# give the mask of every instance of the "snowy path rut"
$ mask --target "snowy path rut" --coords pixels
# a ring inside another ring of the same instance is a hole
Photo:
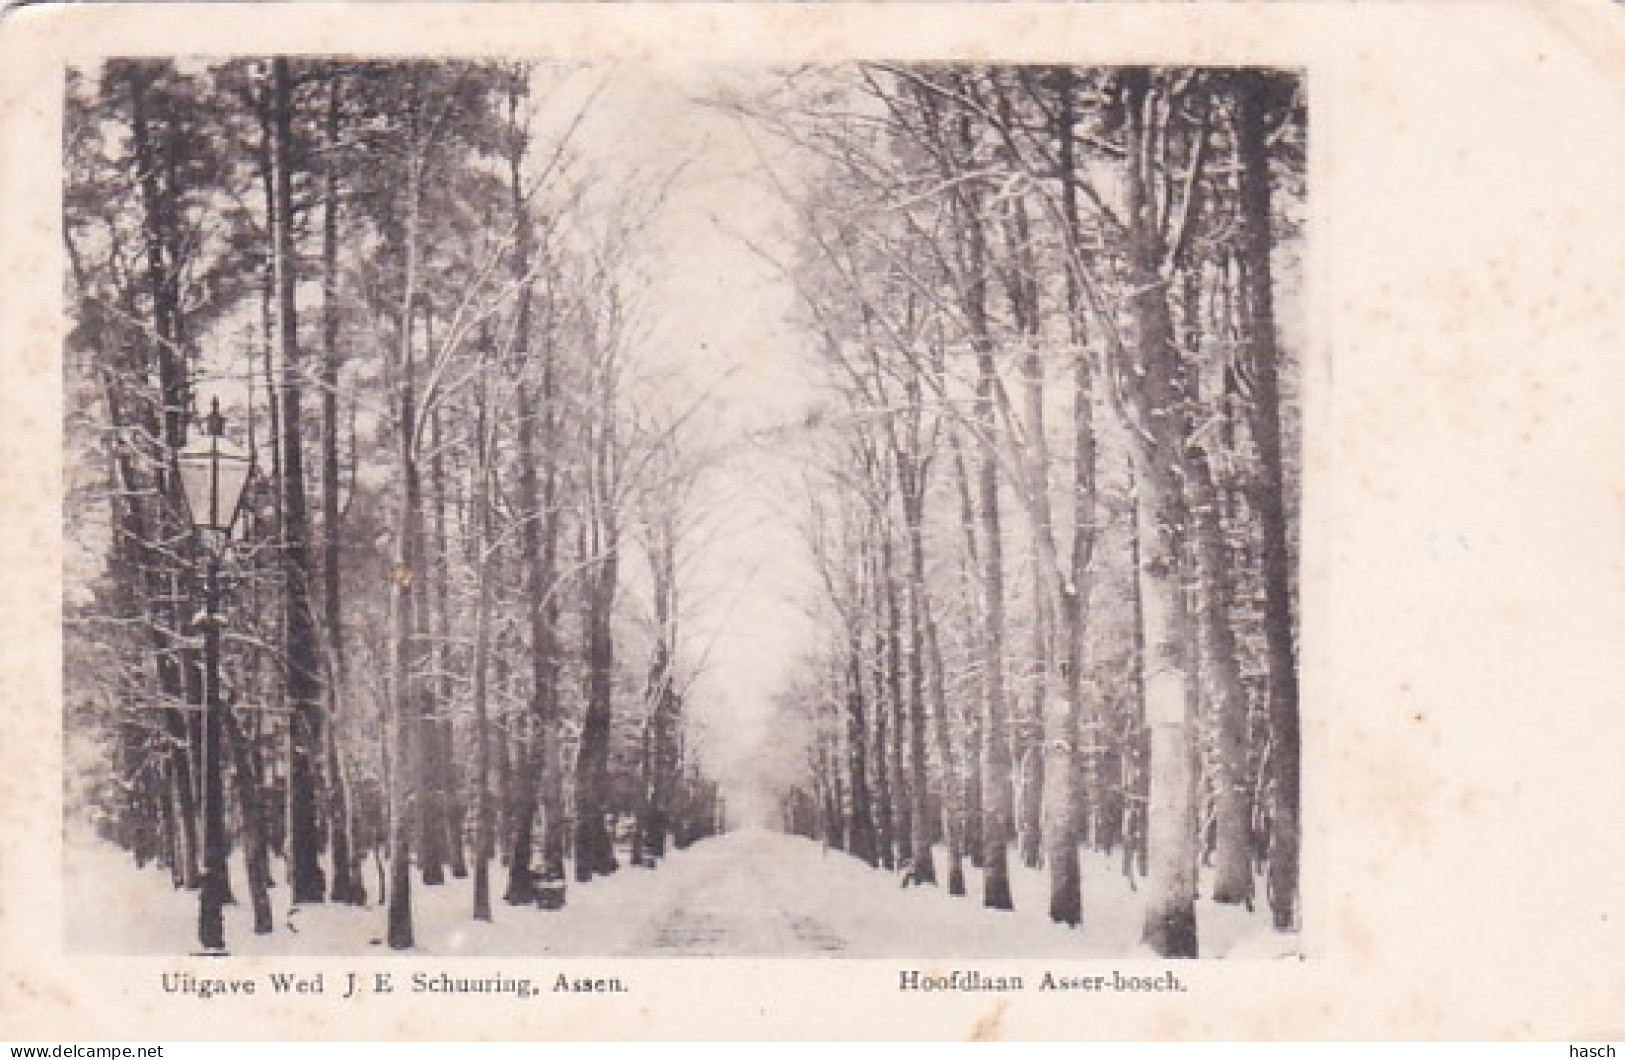
[[[835,928],[806,909],[803,900],[805,885],[796,877],[802,862],[786,860],[783,849],[765,833],[747,833],[734,842],[705,844],[695,848],[684,866],[683,879],[670,887],[649,928],[633,949],[650,955],[697,956],[747,956],[768,953],[838,954],[849,949],[848,940]]]

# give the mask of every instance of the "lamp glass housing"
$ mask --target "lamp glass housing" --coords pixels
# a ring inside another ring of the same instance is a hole
[[[178,466],[193,525],[200,530],[229,537],[252,467],[251,458],[245,451],[216,434],[205,434],[177,455]]]

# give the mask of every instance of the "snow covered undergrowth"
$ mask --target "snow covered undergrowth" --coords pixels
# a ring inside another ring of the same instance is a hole
[[[613,875],[569,888],[567,908],[553,913],[505,905],[500,897],[504,875],[495,864],[492,871],[494,924],[471,920],[471,879],[412,889],[418,953],[448,956],[662,956],[1039,957],[1150,956],[1139,944],[1143,900],[1125,881],[1115,858],[1084,852],[1084,926],[1070,930],[1047,919],[1047,876],[1010,861],[1015,912],[982,909],[979,872],[967,865],[968,897],[950,898],[943,887],[901,887],[899,878],[808,840],[750,828],[675,851],[655,870],[625,866]],[[130,955],[187,953],[196,949],[197,893],[174,890],[166,870],[135,868],[126,853],[81,834],[67,845],[67,944],[74,951]],[[232,864],[237,903],[225,911],[229,950],[244,955],[385,955],[383,908],[310,904],[290,912],[286,885],[272,889],[276,931],[255,936],[240,863]],[[1299,937],[1273,932],[1267,914],[1203,901],[1197,907],[1203,956],[1278,957],[1297,953]],[[376,877],[367,881],[377,901]]]

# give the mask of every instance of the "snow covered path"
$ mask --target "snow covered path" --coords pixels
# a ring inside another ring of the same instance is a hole
[[[744,829],[673,851],[656,870],[628,866],[586,885],[570,884],[566,908],[554,913],[504,905],[499,898],[503,874],[493,865],[493,924],[471,920],[471,881],[451,880],[439,887],[413,886],[417,954],[446,956],[685,957],[865,957],[968,958],[1119,957],[1141,955],[1142,895],[1131,889],[1112,858],[1085,852],[1084,928],[1072,931],[1047,920],[1047,878],[1012,861],[1013,913],[982,908],[979,874],[967,866],[968,897],[949,897],[942,887],[900,887],[898,878],[809,840],[759,829]],[[137,868],[117,849],[82,835],[68,847],[67,945],[74,951],[116,954],[182,954],[196,949],[197,895],[172,888],[164,871]],[[226,909],[228,948],[241,955],[383,955],[384,910],[319,904],[289,911],[287,887],[272,890],[276,931],[254,936],[246,900]],[[1296,951],[1298,938],[1270,931],[1267,914],[1201,901],[1197,908],[1204,956],[1282,956]],[[234,887],[245,900],[239,864],[233,863]]]
[[[743,956],[786,953],[842,953],[849,948],[848,940],[804,904],[804,867],[797,849],[786,850],[782,838],[764,831],[749,831],[698,845],[685,857],[679,879],[668,881],[659,905],[651,912],[648,928],[634,949],[651,956],[680,955],[714,955]]]

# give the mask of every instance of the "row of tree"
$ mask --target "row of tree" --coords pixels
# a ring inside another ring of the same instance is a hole
[[[626,357],[632,321],[626,289],[640,230],[665,194],[662,174],[603,175],[583,166],[573,144],[593,101],[571,72],[511,63],[275,60],[204,63],[120,61],[69,72],[64,151],[69,306],[67,450],[73,457],[65,517],[74,547],[65,643],[72,792],[138,861],[167,865],[177,886],[198,886],[209,773],[230,771],[230,843],[241,852],[257,931],[271,931],[272,854],[285,857],[291,901],[367,903],[369,855],[388,903],[388,944],[413,946],[412,868],[428,886],[472,873],[474,917],[491,918],[491,861],[506,866],[506,902],[561,906],[568,869],[579,882],[617,869],[616,822],[626,822],[632,860],[645,863],[716,828],[721,807],[685,729],[685,694],[695,672],[681,638],[679,566],[701,466],[687,449],[684,411],[644,393]],[[224,762],[206,760],[198,556],[175,466],[206,395],[219,402],[258,464],[226,566]],[[624,597],[625,565],[642,555],[644,597]]]
[[[1263,70],[872,65],[789,77],[775,100],[750,114],[812,163],[813,179],[781,182],[800,219],[800,252],[788,263],[830,389],[808,420],[807,536],[823,586],[819,641],[779,703],[783,724],[800,726],[807,755],[804,779],[782,798],[787,826],[934,884],[940,843],[950,892],[964,894],[966,858],[982,870],[984,905],[1011,908],[1008,857],[1048,870],[1052,919],[1081,924],[1080,848],[1121,851],[1125,873],[1147,877],[1144,939],[1164,956],[1197,955],[1195,904],[1203,864],[1214,901],[1251,904],[1261,874],[1276,927],[1293,928],[1298,917],[1299,741],[1295,632],[1296,394],[1294,351],[1278,335],[1276,303],[1297,293],[1305,140],[1302,86],[1295,74]]]

